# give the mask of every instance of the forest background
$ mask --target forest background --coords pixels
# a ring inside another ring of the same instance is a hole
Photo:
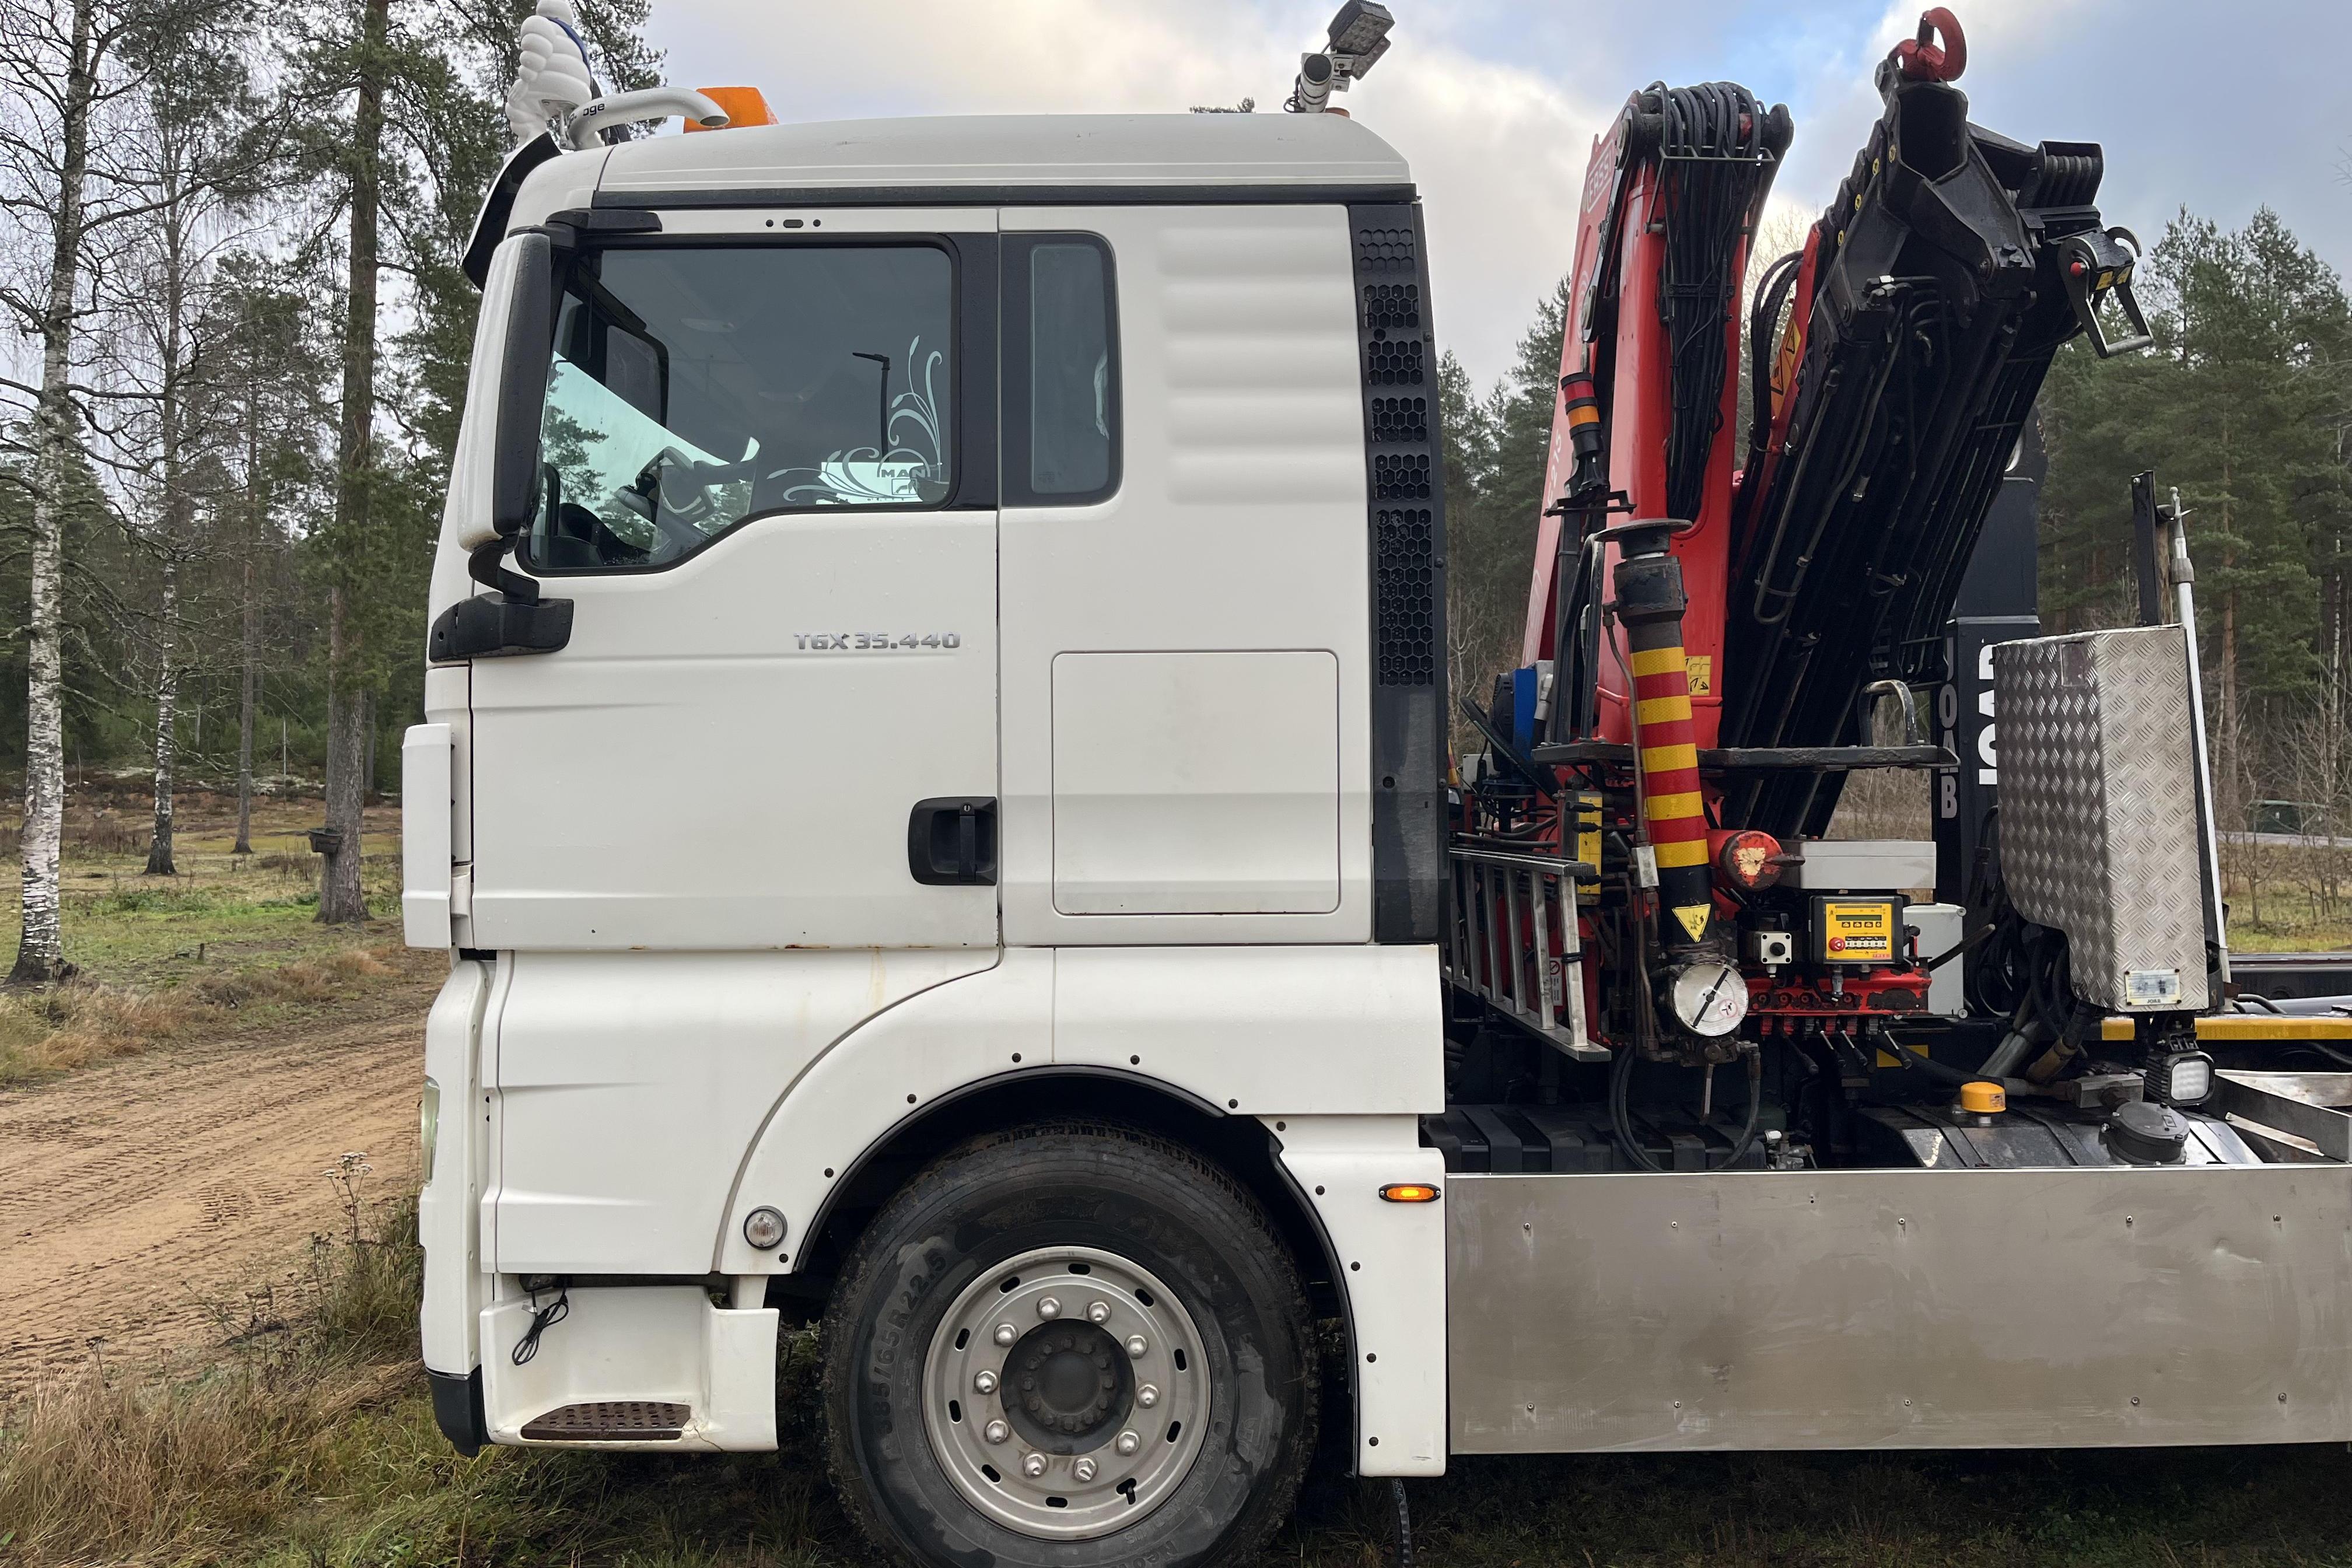
[[[462,401],[477,298],[457,263],[509,135],[500,110],[525,0],[0,0],[0,304],[21,345],[0,363],[0,745],[24,747],[22,937],[10,979],[47,984],[69,964],[58,917],[58,841],[74,793],[136,773],[152,798],[142,832],[151,873],[172,871],[174,803],[190,789],[236,797],[241,832],[253,797],[322,795],[321,921],[363,920],[362,801],[395,787],[400,731],[420,716],[426,584]],[[2183,210],[2150,247],[2140,282],[2159,342],[2151,354],[2100,363],[2078,343],[2061,353],[2040,407],[2051,467],[2042,495],[2041,580],[2045,627],[2074,631],[2129,618],[2129,476],[2152,468],[2189,508],[2223,821],[2270,797],[2307,802],[2352,832],[2352,316],[2340,275],[2266,208],[2233,231]],[[1454,691],[1479,694],[1516,658],[1559,361],[1561,300],[1540,300],[1507,374],[1482,389],[1449,353],[1441,363],[1450,544],[1449,671]],[[646,41],[646,0],[581,5],[597,76],[608,89],[650,85],[662,63]],[[1762,226],[1753,267],[1801,244],[1806,219],[1781,212]]]

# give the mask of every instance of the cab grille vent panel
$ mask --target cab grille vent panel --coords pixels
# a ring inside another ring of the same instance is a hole
[[[1402,274],[1411,279],[1417,292],[1420,286],[1418,261],[1418,215],[1412,208],[1392,209],[1412,215],[1412,223],[1394,226],[1359,224],[1356,233],[1356,266],[1359,276]]]
[[[1374,500],[1425,500],[1431,497],[1432,458],[1426,454],[1391,456],[1382,455],[1374,458],[1373,496]]]
[[[1420,385],[1424,384],[1423,346],[1420,342],[1390,340],[1369,344],[1366,353],[1367,377],[1373,384],[1381,386]]]
[[[1425,397],[1374,397],[1370,402],[1371,438],[1376,444],[1426,444],[1428,438],[1427,401]]]
[[[1435,576],[1432,557],[1432,511],[1425,508],[1382,510],[1378,514],[1378,623],[1377,679],[1381,685],[1426,687],[1435,680],[1436,626]]]
[[[1370,595],[1373,936],[1378,942],[1435,942],[1444,928],[1444,780],[1447,726],[1444,688],[1445,539],[1439,399],[1421,208],[1409,203],[1349,207],[1364,418],[1367,549]]]
[[[1392,331],[1402,329],[1417,329],[1421,324],[1421,297],[1418,284],[1368,284],[1363,287],[1362,320],[1368,327]]]

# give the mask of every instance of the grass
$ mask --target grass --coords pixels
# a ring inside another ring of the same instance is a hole
[[[2337,843],[2263,844],[2241,836],[2224,838],[2221,848],[2231,948],[2242,952],[2352,951],[2352,838]],[[1926,779],[1921,775],[1885,771],[1855,774],[1848,784],[1828,833],[1832,838],[1929,839],[1934,830]]]
[[[2352,844],[2263,844],[2244,837],[2225,841],[2221,847],[2230,909],[2230,937],[2232,949],[2252,952],[2337,951],[2352,947]]]
[[[0,1089],[35,1083],[82,1066],[139,1053],[174,1039],[204,1036],[235,1021],[241,1028],[268,1027],[318,1004],[341,1000],[437,963],[434,955],[409,953],[386,922],[398,915],[397,808],[372,807],[366,825],[373,851],[362,862],[372,919],[366,927],[323,927],[317,922],[319,860],[308,851],[305,830],[320,818],[317,801],[257,800],[249,855],[234,855],[234,799],[192,791],[180,803],[174,876],[144,875],[148,821],[138,797],[108,795],[102,783],[76,792],[69,807],[60,881],[64,941],[76,976],[50,992],[0,994]],[[0,879],[0,922],[16,923],[18,894],[14,878]]]
[[[781,1450],[773,1454],[670,1458],[497,1449],[462,1459],[436,1434],[416,1363],[414,1323],[419,1271],[413,1201],[370,1203],[363,1165],[342,1165],[347,1235],[315,1240],[308,1279],[285,1319],[255,1313],[199,1365],[94,1371],[0,1413],[0,1563],[33,1568],[102,1563],[259,1568],[494,1568],[596,1563],[626,1568],[807,1568],[866,1562],[818,1467],[813,1336],[790,1334],[780,1373]],[[2267,1449],[1458,1459],[1444,1479],[1412,1485],[1421,1562],[1457,1568],[1676,1568],[1695,1564],[2001,1568],[2012,1564],[2338,1568],[2352,1562],[2352,1458],[2340,1447]],[[1383,1486],[1348,1480],[1328,1444],[1294,1521],[1262,1563],[1315,1568],[1373,1568],[1390,1562]]]
[[[316,1238],[296,1294],[222,1308],[217,1344],[165,1366],[100,1366],[0,1411],[0,1563],[11,1568],[126,1563],[176,1568],[533,1568],[554,1563],[645,1568],[810,1568],[867,1562],[832,1498],[818,1459],[812,1336],[789,1335],[780,1377],[781,1451],[696,1458],[497,1450],[466,1460],[435,1429],[414,1337],[419,1276],[413,1200],[373,1201],[362,1165],[331,1172],[345,1195],[342,1235]],[[1894,1455],[1628,1456],[1455,1461],[1445,1479],[1412,1484],[1421,1562],[1455,1568],[1685,1568],[1695,1563],[1820,1568],[2005,1568],[2011,1564],[2189,1568],[2352,1568],[2352,1458],[2341,1447]],[[315,869],[298,836],[317,805],[266,805],[251,858],[229,857],[226,820],[198,803],[184,820],[179,879],[143,879],[137,834],[81,829],[68,840],[67,937],[82,979],[43,998],[0,998],[0,1086],[216,1029],[234,1018],[241,1028],[363,992],[414,962],[381,928],[357,934],[315,925]],[[1308,1568],[1372,1568],[1390,1562],[1383,1488],[1346,1479],[1329,1443],[1293,1521],[1264,1561]],[[2352,921],[2331,924],[2319,896],[2327,868],[2264,855],[2260,921],[2240,904],[2239,941],[2285,946],[2344,945]],[[369,860],[371,904],[389,915],[397,868],[390,854]]]

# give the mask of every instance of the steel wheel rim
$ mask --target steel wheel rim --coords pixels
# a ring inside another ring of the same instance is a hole
[[[1210,1382],[1198,1331],[1181,1301],[1154,1275],[1128,1259],[1095,1248],[1066,1247],[1034,1250],[993,1266],[958,1293],[932,1338],[923,1373],[923,1422],[934,1456],[963,1500],[996,1522],[1027,1536],[1055,1540],[1093,1540],[1149,1518],[1180,1487],[1200,1453],[1210,1412]],[[1108,1368],[1096,1365],[1094,1352],[1107,1342],[1114,1353]]]

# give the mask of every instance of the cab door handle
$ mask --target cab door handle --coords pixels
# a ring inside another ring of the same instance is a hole
[[[997,803],[994,797],[942,797],[919,801],[910,814],[908,842],[909,868],[915,880],[925,885],[995,885],[997,875]]]

